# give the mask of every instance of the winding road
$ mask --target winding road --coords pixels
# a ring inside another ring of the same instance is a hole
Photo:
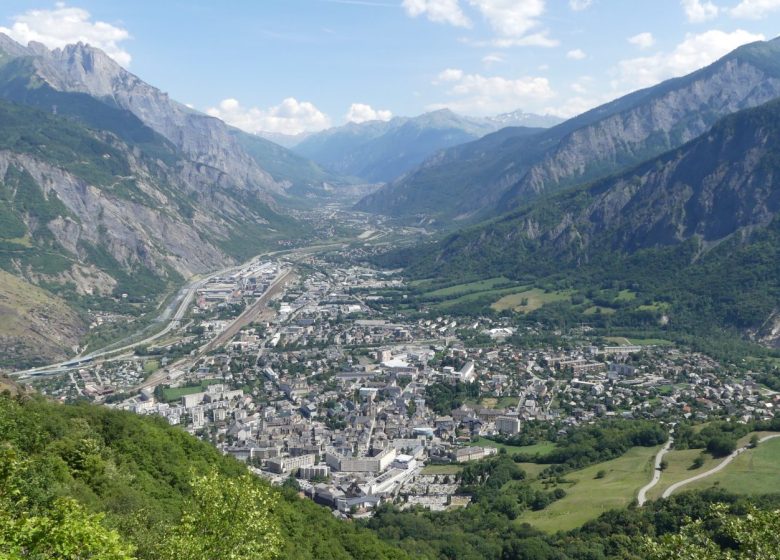
[[[716,466],[709,470],[679,482],[672,485],[663,492],[662,497],[667,498],[678,489],[693,482],[706,478],[722,470],[732,462],[737,457],[742,453],[749,449],[749,446],[743,446],[733,452],[720,463]],[[762,437],[759,441],[759,444],[771,439],[780,437],[780,434],[773,434]]]
[[[670,450],[673,443],[673,428],[670,432],[669,439],[656,455],[655,458],[653,474],[651,481],[639,490],[637,500],[640,507],[644,505],[647,500],[646,496],[648,491],[652,489],[660,480],[662,472],[661,465],[663,458]]]

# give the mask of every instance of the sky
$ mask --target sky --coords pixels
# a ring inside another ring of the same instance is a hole
[[[742,44],[780,36],[780,0],[170,0],[78,0],[62,2],[3,0],[0,10],[0,31],[23,43],[34,39],[54,49],[79,40],[100,48],[133,73],[182,102],[251,132],[298,134],[352,122],[410,116],[446,107],[464,115],[487,116],[516,110],[570,117],[624,94],[703,67]]]

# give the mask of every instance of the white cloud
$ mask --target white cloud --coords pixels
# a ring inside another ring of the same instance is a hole
[[[735,7],[728,11],[732,17],[748,19],[759,19],[763,18],[773,11],[780,10],[780,0],[743,0]]]
[[[696,23],[700,23],[717,17],[720,9],[709,0],[681,0],[681,3],[689,22]]]
[[[218,106],[207,109],[207,114],[219,118],[236,127],[250,133],[269,132],[293,135],[305,132],[314,132],[330,127],[330,119],[310,102],[301,102],[291,97],[283,100],[281,104],[266,109],[262,109],[254,107],[248,108],[241,106],[238,100],[230,98],[222,100]]]
[[[569,5],[572,10],[577,11],[582,11],[588,8],[592,5],[593,0],[569,0]]]
[[[588,93],[592,84],[593,84],[594,80],[591,76],[582,76],[570,85],[571,90],[578,94],[582,95]]]
[[[643,32],[628,38],[628,42],[642,49],[646,49],[652,47],[655,43],[655,39],[651,32]]]
[[[468,4],[479,12],[497,36],[489,40],[473,40],[468,38],[462,39],[464,43],[479,47],[491,47],[506,48],[520,46],[532,46],[551,47],[559,45],[558,41],[549,37],[549,30],[540,27],[539,17],[544,13],[546,0],[465,0]],[[445,23],[458,27],[471,28],[472,22],[463,11],[459,0],[403,0],[401,5],[409,17],[425,16],[432,22]],[[584,0],[576,0],[579,4]]]
[[[482,63],[486,66],[490,66],[499,63],[504,62],[505,58],[501,55],[496,53],[491,53],[486,55],[481,59]]]
[[[10,28],[0,27],[0,32],[25,45],[30,41],[37,41],[51,48],[61,48],[67,45],[82,42],[102,50],[122,66],[128,66],[131,61],[131,55],[121,47],[120,43],[130,38],[129,31],[102,21],[93,21],[90,13],[84,9],[67,6],[59,1],[52,10],[34,9],[12,17],[13,23]]]
[[[580,49],[574,49],[567,52],[566,58],[573,60],[582,60],[586,58],[585,52]]]
[[[657,84],[665,79],[686,74],[709,64],[731,51],[744,44],[764,39],[763,35],[750,33],[743,30],[738,30],[728,33],[717,30],[712,30],[699,34],[688,34],[683,42],[676,46],[672,52],[663,52],[650,56],[624,60],[618,64],[616,79],[612,82],[613,88],[619,93]]]
[[[438,79],[434,84],[448,83],[449,88],[445,93],[452,99],[448,102],[429,105],[428,109],[433,110],[447,107],[457,112],[476,115],[489,115],[516,110],[518,106],[527,107],[532,110],[556,95],[547,78],[529,76],[512,79],[498,76],[486,77],[479,74],[466,74],[458,70],[448,69],[440,74]],[[446,76],[448,80],[441,79]]]
[[[471,23],[461,9],[458,0],[403,0],[402,5],[407,14],[411,17],[416,17],[424,15],[431,21],[438,23],[446,23],[458,27],[470,27]]]
[[[545,29],[539,29],[540,25],[539,19],[545,11],[545,0],[468,0],[469,4],[477,9],[492,28],[499,36],[492,41],[493,46],[504,48],[516,46],[535,46],[550,47],[558,45],[558,41],[548,37],[549,31]]]
[[[376,110],[367,104],[357,103],[352,103],[346,115],[346,120],[350,122],[359,123],[378,120],[383,121],[389,121],[392,117],[392,112],[388,110]]]
[[[448,68],[439,73],[434,84],[445,82],[459,81],[463,76],[463,71],[459,69]]]

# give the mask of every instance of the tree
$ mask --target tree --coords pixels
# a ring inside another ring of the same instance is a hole
[[[282,542],[280,530],[273,513],[278,501],[270,489],[260,485],[250,474],[232,478],[225,477],[214,471],[206,475],[192,478],[192,496],[185,504],[181,522],[171,529],[161,547],[159,558],[174,560],[270,560],[278,557]]]
[[[19,459],[14,450],[6,449],[0,455],[0,537],[0,558],[11,560],[57,558],[63,560],[129,560],[133,558],[134,548],[123,541],[119,533],[104,526],[102,514],[91,514],[71,498],[57,498],[50,507],[33,510],[23,488],[32,475],[27,461]]]
[[[729,514],[727,506],[720,504],[714,504],[706,518],[688,522],[678,533],[668,534],[656,540],[646,539],[644,544],[645,552],[644,557],[650,560],[745,560],[777,558],[777,552],[780,548],[780,533],[776,530],[780,523],[780,510],[772,511],[762,511],[751,509],[744,516],[736,516]]]
[[[726,436],[717,436],[710,439],[707,443],[707,451],[711,453],[715,457],[724,457],[732,453],[736,448],[736,442],[732,439]]]

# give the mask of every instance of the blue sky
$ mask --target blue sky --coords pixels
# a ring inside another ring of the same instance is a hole
[[[82,0],[70,4],[3,0],[0,28],[21,42],[34,38],[53,48],[79,39],[100,47],[137,75],[182,101],[251,131],[298,133],[353,121],[415,114],[442,107],[473,115],[488,115],[515,110],[571,116],[627,92],[704,66],[742,43],[780,35],[780,0],[255,0],[233,1],[137,0],[130,1]]]

